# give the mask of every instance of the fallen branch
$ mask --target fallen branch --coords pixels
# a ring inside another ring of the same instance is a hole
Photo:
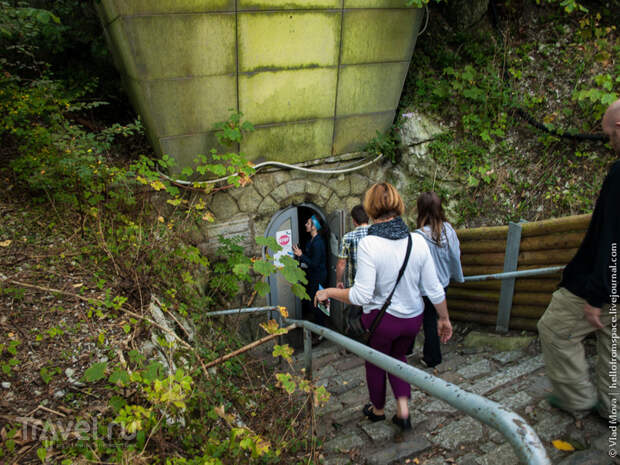
[[[164,332],[171,335],[176,340],[187,349],[191,351],[199,362],[203,372],[206,377],[209,377],[206,367],[202,359],[194,348],[175,333],[144,316],[127,309],[121,307],[119,310],[126,314],[149,323]],[[38,290],[70,296],[86,302],[91,303],[94,301],[104,304],[102,300],[95,298],[90,298],[66,291],[40,286],[39,286],[10,279],[4,279],[5,281],[15,285]]]
[[[213,361],[208,363],[206,366],[207,369],[252,349],[282,335],[283,334],[273,334],[266,336],[243,347],[228,354],[218,358]],[[286,332],[296,328],[295,323],[285,328]]]

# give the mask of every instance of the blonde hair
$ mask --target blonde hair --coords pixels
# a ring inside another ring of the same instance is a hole
[[[371,186],[366,192],[363,203],[364,209],[369,216],[374,219],[380,219],[401,216],[404,212],[404,204],[402,199],[395,187],[388,183],[378,183]]]

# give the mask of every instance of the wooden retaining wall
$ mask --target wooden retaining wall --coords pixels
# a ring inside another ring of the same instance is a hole
[[[586,232],[591,216],[588,214],[521,224],[522,228],[517,270],[523,270],[566,265],[574,255]],[[468,276],[503,272],[508,226],[456,230],[461,248],[461,259],[464,275]],[[465,283],[452,283],[447,291],[448,307],[453,320],[472,321],[495,325],[496,321],[501,285],[501,280],[491,280]],[[535,330],[537,322],[548,304],[561,276],[559,272],[553,274],[516,279],[510,322],[510,329],[522,329]]]

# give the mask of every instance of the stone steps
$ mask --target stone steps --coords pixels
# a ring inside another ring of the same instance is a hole
[[[511,447],[500,433],[455,409],[451,406],[413,387],[410,407],[413,431],[403,434],[390,420],[395,412],[395,402],[389,388],[386,403],[386,421],[372,423],[363,417],[361,410],[368,400],[365,378],[364,361],[327,341],[313,349],[313,380],[324,386],[331,394],[330,402],[317,410],[318,434],[323,441],[324,463],[328,465],[350,464],[393,464],[410,463],[434,465],[447,463],[468,465],[517,464],[518,460]],[[487,397],[522,415],[540,436],[553,463],[571,457],[569,453],[557,450],[550,443],[555,439],[582,441],[585,447],[608,429],[603,421],[591,415],[578,420],[547,405],[544,399],[551,387],[544,375],[542,355],[521,349],[505,352],[498,352],[485,348],[478,349],[464,348],[456,341],[444,347],[444,362],[433,370],[425,370],[470,391]],[[409,362],[419,368],[420,351],[417,347]],[[298,366],[302,365],[303,354],[298,354]]]

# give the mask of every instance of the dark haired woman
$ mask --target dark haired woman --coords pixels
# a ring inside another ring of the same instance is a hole
[[[349,289],[330,288],[318,291],[315,300],[324,301],[329,298],[363,307],[362,325],[369,329],[393,289],[394,292],[385,313],[368,343],[372,348],[406,363],[406,353],[422,324],[423,303],[421,289],[425,290],[439,313],[438,330],[442,343],[451,338],[452,332],[444,291],[438,280],[433,261],[425,241],[420,235],[411,233],[401,217],[404,211],[404,204],[398,191],[389,183],[380,183],[370,187],[364,198],[364,209],[373,222],[368,231],[368,235],[359,241],[357,268],[354,285]],[[366,376],[370,400],[363,410],[364,415],[372,422],[385,420],[386,371],[366,361]],[[391,420],[403,430],[411,429],[408,403],[411,388],[409,384],[391,373],[388,377],[397,403],[397,413]],[[400,267],[404,263],[409,239],[413,245],[401,280],[396,285]]]
[[[326,316],[317,306],[313,305],[315,294],[319,288],[319,284],[323,287],[327,285],[327,251],[324,238],[321,233],[326,230],[321,222],[314,214],[305,222],[305,228],[311,237],[310,241],[306,244],[303,251],[296,245],[293,246],[293,252],[300,261],[307,266],[306,275],[308,282],[306,286],[306,291],[310,299],[309,303],[315,318],[315,322],[320,325],[325,326]]]
[[[454,229],[446,220],[440,199],[435,192],[425,192],[418,197],[417,204],[418,215],[416,232],[424,237],[429,248],[441,286],[446,290],[451,279],[460,282],[464,281],[460,260],[460,246],[458,238]],[[441,363],[442,359],[439,337],[437,331],[437,313],[434,306],[425,295],[424,300],[425,306],[423,320],[424,335],[423,362],[427,367],[433,367]]]

